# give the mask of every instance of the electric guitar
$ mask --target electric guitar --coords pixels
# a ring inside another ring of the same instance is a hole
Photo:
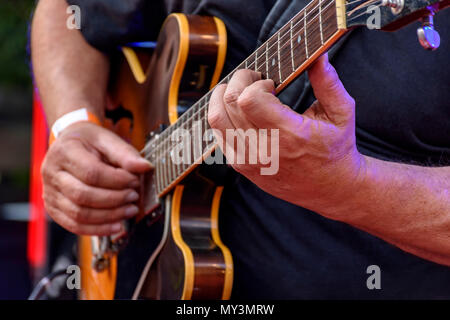
[[[152,55],[127,47],[122,48],[123,58],[113,73],[110,89],[110,104],[107,111],[111,119],[107,125],[142,152],[143,156],[153,163],[155,171],[142,178],[140,213],[136,219],[126,222],[127,232],[110,237],[79,237],[79,261],[82,271],[81,299],[114,299],[117,281],[124,270],[118,270],[118,259],[134,259],[126,254],[127,247],[138,246],[150,252],[148,260],[140,269],[141,276],[132,299],[229,299],[233,283],[233,263],[231,253],[220,239],[218,222],[219,206],[223,189],[219,179],[209,173],[205,165],[218,147],[213,136],[206,134],[210,128],[207,121],[208,104],[213,89],[219,81],[226,56],[227,43],[225,26],[218,18],[172,14],[166,20],[160,33],[157,45]],[[439,36],[433,25],[433,15],[450,5],[450,0],[313,0],[235,69],[252,69],[273,80],[278,94],[351,29],[376,24],[383,31],[393,31],[416,20],[422,20],[422,26],[418,30],[419,43],[426,49],[433,50],[439,46]],[[192,161],[180,163],[173,160],[173,151],[176,147],[173,137],[180,129],[204,138],[197,142],[189,157]],[[136,242],[140,234],[155,234],[158,240]],[[228,83],[235,71],[222,79],[220,83]]]

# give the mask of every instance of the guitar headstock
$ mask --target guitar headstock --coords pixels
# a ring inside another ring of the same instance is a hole
[[[345,6],[345,23],[347,28],[362,26],[372,29],[380,29],[386,31],[394,31],[416,20],[421,20],[423,24],[422,28],[418,28],[418,33],[419,41],[425,49],[435,50],[439,45],[440,41],[438,33],[434,30],[433,21],[434,14],[443,9],[450,6],[450,0],[347,0],[340,6]]]

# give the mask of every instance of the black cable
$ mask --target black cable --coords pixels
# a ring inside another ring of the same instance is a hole
[[[66,269],[56,271],[42,278],[33,290],[28,299],[29,300],[39,300],[42,295],[49,284],[55,279],[63,275],[67,275]]]

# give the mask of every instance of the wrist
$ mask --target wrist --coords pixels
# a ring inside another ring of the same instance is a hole
[[[358,152],[353,161],[354,166],[349,176],[341,184],[342,191],[339,196],[334,212],[335,216],[335,220],[350,224],[355,224],[359,221],[365,219],[364,215],[366,211],[362,209],[367,205],[368,195],[367,189],[370,169],[370,158],[363,155]]]
[[[99,118],[93,113],[89,111],[85,108],[82,108],[77,110],[70,112],[57,119],[53,125],[50,131],[49,145],[53,144],[56,140],[66,129],[75,124],[82,122],[87,122],[95,124],[101,126],[101,122]]]
[[[358,209],[365,192],[365,186],[367,177],[368,164],[367,157],[359,153],[356,149],[353,152],[333,166],[331,170],[327,170],[330,178],[327,183],[328,187],[326,191],[327,196],[323,197],[318,210],[313,210],[331,219],[343,222],[348,223],[353,219],[357,219],[359,210]]]

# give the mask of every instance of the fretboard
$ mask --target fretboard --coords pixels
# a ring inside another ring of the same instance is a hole
[[[314,0],[301,11],[263,44],[231,73],[218,84],[226,84],[238,69],[250,69],[261,73],[263,78],[273,80],[278,93],[290,83],[327,49],[344,33],[338,26],[338,18],[335,0]],[[149,142],[143,150],[144,155],[155,165],[155,178],[157,193],[161,195],[165,194],[184,177],[202,162],[214,149],[216,145],[213,136],[208,144],[203,138],[204,134],[210,129],[207,119],[209,101],[212,94],[212,90],[196,103],[171,126]],[[180,131],[178,129],[184,129],[191,133],[191,137],[201,137],[195,141],[190,141],[190,158],[182,163],[175,164],[171,155],[179,142],[173,140],[173,134]]]

